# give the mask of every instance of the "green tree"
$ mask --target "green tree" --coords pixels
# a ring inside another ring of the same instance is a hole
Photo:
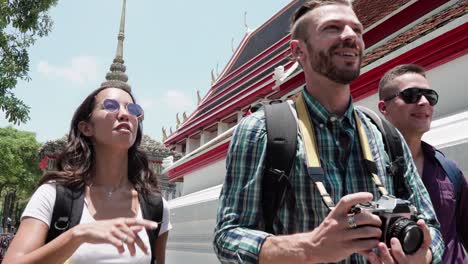
[[[33,191],[42,173],[39,168],[38,151],[41,145],[36,141],[35,134],[31,132],[22,131],[9,127],[5,128],[0,128],[0,151],[1,155],[0,164],[0,197],[3,197],[6,192],[9,191],[16,190],[19,198],[28,198]]]
[[[16,86],[18,79],[29,81],[29,57],[27,49],[35,43],[36,39],[45,36],[50,32],[52,25],[52,21],[48,14],[48,10],[58,2],[58,0],[0,0],[0,108],[5,114],[6,119],[11,123],[18,124],[29,120],[29,107],[14,95],[13,90]]]

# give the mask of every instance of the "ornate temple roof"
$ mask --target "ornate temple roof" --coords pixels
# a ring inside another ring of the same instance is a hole
[[[172,151],[159,142],[146,135],[144,135],[141,142],[140,149],[146,153],[152,161],[153,160],[161,160],[166,157],[170,156],[174,156],[174,160],[179,160],[182,156],[182,154],[174,151]]]
[[[289,18],[296,8],[306,0],[295,0],[281,10],[263,25],[245,37],[240,46],[196,110],[179,128],[168,136],[164,144],[174,144],[201,129],[200,124],[202,119],[204,124],[225,118],[226,113],[230,113],[248,105],[257,98],[250,97],[242,100],[242,106],[236,105],[233,109],[218,111],[212,109],[222,109],[222,105],[248,93],[262,89],[262,93],[256,92],[255,97],[265,96],[273,91],[262,87],[271,86],[271,78],[276,67],[290,65],[289,57]],[[448,8],[441,5],[450,4],[448,0],[427,2],[423,1],[397,0],[393,1],[383,0],[354,0],[353,5],[356,13],[365,29],[364,38],[367,49],[363,61],[364,66],[413,41],[466,12],[466,1],[461,1]],[[440,9],[424,21],[417,20],[438,8]],[[408,24],[417,22],[414,27],[406,27]],[[397,31],[399,35],[392,35]],[[298,67],[295,72],[301,71]]]
[[[148,156],[150,160],[161,160],[166,157],[170,156],[174,156],[174,160],[178,160],[182,156],[179,152],[172,151],[167,148],[161,143],[153,139],[147,135],[144,135],[139,149],[145,152]],[[47,141],[45,144],[43,144],[39,150],[39,158],[42,160],[45,156],[54,157],[58,156],[65,148],[67,141],[68,136],[66,134],[64,137],[54,140]]]
[[[64,135],[63,137],[55,140],[50,140],[45,143],[40,147],[38,155],[40,160],[41,160],[46,156],[55,156],[59,154],[64,150],[67,143],[67,141],[68,135]]]

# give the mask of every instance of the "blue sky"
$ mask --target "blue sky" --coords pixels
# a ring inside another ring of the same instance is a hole
[[[234,1],[220,0],[183,1],[127,0],[124,57],[130,84],[137,100],[145,110],[144,133],[159,141],[162,137],[161,126],[175,128],[176,120],[175,115],[186,111],[188,115],[194,111],[196,106],[196,89],[200,90],[203,97],[210,89],[211,71],[218,64],[220,73],[232,55],[232,38],[235,49],[246,32],[244,24],[244,12],[247,12],[247,25],[253,29],[258,27],[291,1],[287,0],[238,0]],[[38,40],[30,50],[30,82],[20,81],[14,91],[16,95],[31,107],[30,121],[15,128],[35,132],[38,141],[43,142],[61,137],[68,132],[70,121],[74,111],[87,94],[99,86],[103,80],[115,55],[122,2],[118,0],[62,0],[49,11],[55,25],[52,31],[47,37]],[[0,128],[10,125],[4,118],[4,113],[0,113]]]

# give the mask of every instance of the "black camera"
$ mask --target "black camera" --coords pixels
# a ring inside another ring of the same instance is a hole
[[[382,222],[381,228],[382,232],[382,236],[380,240],[386,244],[390,249],[390,239],[395,236],[400,242],[405,253],[406,254],[411,254],[417,251],[421,246],[423,242],[423,233],[420,227],[416,223],[417,210],[409,201],[400,199],[390,196],[382,196],[378,201],[358,204],[352,208],[351,213],[359,213],[363,211],[366,211],[379,216]]]

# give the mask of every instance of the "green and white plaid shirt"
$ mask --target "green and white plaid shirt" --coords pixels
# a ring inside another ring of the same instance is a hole
[[[221,193],[214,239],[214,249],[222,263],[258,263],[258,258],[262,244],[270,234],[263,231],[264,227],[261,205],[261,188],[266,152],[266,133],[264,111],[258,111],[242,120],[234,132],[227,158],[227,172]],[[362,160],[361,148],[353,114],[354,108],[351,101],[346,113],[342,117],[333,116],[308,93],[304,92],[305,99],[314,127],[321,163],[325,173],[325,187],[336,204],[344,195],[357,192],[371,192],[375,200],[381,196]],[[279,234],[288,234],[311,231],[321,223],[329,212],[313,182],[306,170],[303,141],[299,132],[296,157],[290,178],[296,201],[293,215],[284,204],[279,210],[277,217],[281,220],[274,223],[274,229]],[[439,263],[444,249],[439,227],[430,198],[418,174],[407,146],[404,142],[404,156],[406,161],[405,176],[405,183],[410,194],[409,200],[416,206],[422,219],[429,225],[432,238],[433,263]],[[390,160],[385,152],[381,134],[378,130],[363,114],[358,111],[359,116],[363,123],[378,170],[378,175],[390,194],[394,194],[393,181],[386,171]],[[354,254],[341,263],[366,263],[365,257]]]

